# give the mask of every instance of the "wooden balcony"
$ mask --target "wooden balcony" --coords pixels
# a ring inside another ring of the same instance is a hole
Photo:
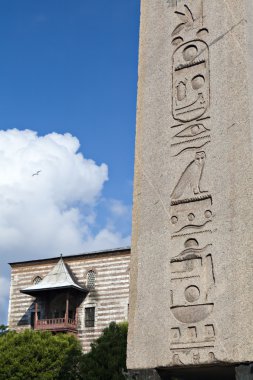
[[[39,319],[35,320],[34,330],[58,332],[68,332],[77,333],[77,322],[75,319],[67,318],[56,318],[52,319]]]

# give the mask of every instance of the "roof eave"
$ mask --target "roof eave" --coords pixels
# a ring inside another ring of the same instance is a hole
[[[63,256],[63,258],[68,260],[71,259],[79,258],[84,257],[89,257],[99,255],[115,254],[129,251],[131,250],[131,246],[125,246],[127,247],[122,247],[111,249],[94,251],[75,254]],[[7,264],[11,266],[22,264],[30,264],[42,262],[53,261],[58,260],[59,256],[55,257],[43,258],[37,259],[24,261],[10,262]]]
[[[69,289],[77,291],[81,293],[88,293],[89,291],[88,289],[84,288],[80,288],[76,286],[60,286],[56,287],[45,288],[35,289],[21,289],[20,292],[24,294],[33,296],[43,292],[45,292],[57,290],[64,290]]]

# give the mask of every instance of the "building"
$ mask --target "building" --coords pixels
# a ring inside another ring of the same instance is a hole
[[[9,312],[9,328],[19,331],[29,328],[46,331],[75,333],[80,340],[85,353],[89,351],[90,343],[100,336],[104,328],[108,326],[111,321],[119,322],[126,321],[128,316],[129,280],[130,247],[55,258],[11,263],[11,282]]]

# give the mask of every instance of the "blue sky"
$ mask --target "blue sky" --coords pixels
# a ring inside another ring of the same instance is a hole
[[[33,163],[37,162],[45,168],[48,161],[47,136],[55,132],[57,137],[54,141],[59,168],[46,177],[43,169],[34,189],[34,194],[46,194],[50,186],[61,198],[56,201],[60,216],[73,210],[72,221],[80,233],[82,221],[84,226],[81,244],[66,244],[66,252],[73,253],[85,246],[89,250],[105,244],[104,248],[130,241],[132,192],[136,103],[139,19],[139,0],[2,0],[0,6],[0,44],[1,50],[0,73],[0,129],[3,133],[0,143],[0,152],[4,152],[0,174],[7,181],[0,191],[4,208],[6,185],[10,186],[8,193],[14,189],[19,189],[13,196],[12,204],[18,199],[20,204],[25,205],[25,199],[35,182],[24,188],[27,170],[42,169]],[[16,227],[15,233],[19,238],[17,245],[0,246],[1,264],[3,268],[0,278],[8,288],[8,271],[6,263],[11,260],[19,260],[59,254],[58,250],[63,250],[61,236],[59,246],[45,244],[42,250],[35,251],[36,241],[28,246],[24,231]],[[87,165],[80,166],[80,173],[73,179],[71,173],[75,171],[78,152],[71,152],[68,162],[61,158],[60,148],[68,141],[69,146],[74,146],[74,141],[66,137],[66,132],[78,139],[81,146],[79,151],[87,164],[89,159],[94,161],[92,172],[98,173],[86,198],[80,193],[79,184],[85,189],[89,188],[90,171],[82,183]],[[66,172],[67,180],[73,183],[71,190],[73,197],[57,190],[57,183],[66,188],[69,183],[61,179],[53,180],[59,171],[68,166],[73,158],[73,168]],[[119,237],[107,244],[107,240],[100,239],[100,244],[93,244],[99,233],[109,230]],[[6,216],[1,219],[2,225],[8,225],[9,234],[15,215],[7,206]],[[42,198],[32,198],[34,216]],[[20,132],[27,130],[37,132],[36,138],[30,133],[25,135]],[[37,237],[38,241],[45,241],[49,236],[43,234]],[[40,158],[35,148],[38,141],[41,143]],[[106,171],[102,163],[106,164],[109,180],[106,179]],[[26,215],[26,206],[18,212]],[[6,290],[3,303],[6,309]],[[30,235],[34,235],[30,224]],[[29,141],[24,148],[23,141]],[[17,129],[15,133],[6,131]],[[12,172],[17,174],[10,179]],[[39,135],[45,140],[38,140]]]
[[[106,162],[110,169],[110,182],[105,190],[105,194],[114,197],[120,194],[129,202],[131,201],[131,191],[129,187],[133,172],[133,151],[136,97],[139,15],[139,0],[133,0],[38,0],[10,0],[1,1],[0,24],[1,66],[0,77],[0,128],[36,129],[41,135],[53,131],[61,133],[70,132],[79,138],[86,156],[91,157],[98,162]]]

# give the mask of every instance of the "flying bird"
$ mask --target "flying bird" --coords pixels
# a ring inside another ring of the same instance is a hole
[[[32,176],[38,176],[39,174],[42,170],[38,170],[38,171],[32,174]]]

